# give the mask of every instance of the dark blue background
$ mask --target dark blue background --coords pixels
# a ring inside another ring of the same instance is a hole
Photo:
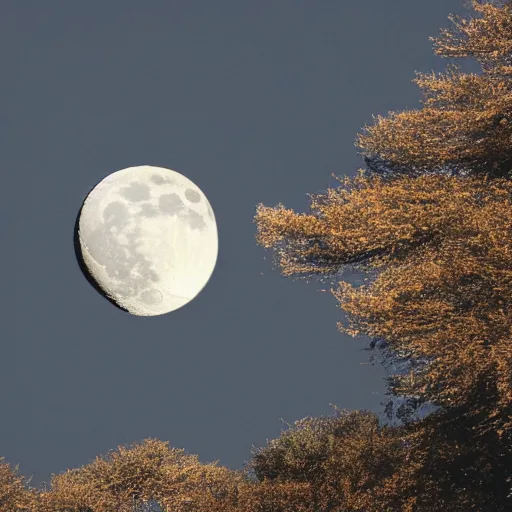
[[[322,285],[287,279],[271,269],[269,254],[255,244],[253,218],[257,202],[272,206],[279,202],[305,212],[310,194],[336,184],[330,173],[353,176],[364,164],[353,144],[358,131],[377,114],[419,107],[420,91],[412,81],[415,71],[443,70],[447,62],[434,55],[429,36],[438,36],[441,27],[450,27],[449,13],[469,14],[460,0],[346,2],[205,0],[199,1],[7,1],[3,2],[0,23],[1,80],[2,296],[0,452],[36,485],[67,468],[77,467],[119,445],[153,436],[209,460],[237,469],[250,457],[251,446],[262,446],[286,427],[279,418],[290,423],[305,416],[331,415],[330,402],[341,408],[382,410],[385,370],[367,364],[367,338],[353,339],[338,332],[335,323],[343,318],[332,295],[318,292]],[[215,274],[198,298],[181,310],[159,317],[134,317],[115,308],[89,285],[79,270],[73,251],[73,226],[82,201],[94,185],[112,171],[144,164],[168,167],[185,174],[202,188],[213,206],[219,227],[220,251]],[[349,272],[345,278],[355,283],[357,277]]]

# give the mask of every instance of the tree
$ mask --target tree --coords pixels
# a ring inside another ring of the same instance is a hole
[[[422,109],[399,112],[389,112],[387,119],[379,115],[374,126],[364,128],[357,138],[356,145],[363,150],[362,154],[371,161],[376,158],[388,161],[391,167],[398,167],[398,172],[414,176],[428,172],[439,172],[442,168],[465,174],[485,173],[496,176],[509,176],[512,165],[510,149],[512,129],[512,2],[492,3],[480,3],[474,0],[470,4],[481,17],[468,20],[452,16],[448,17],[455,25],[455,31],[442,30],[440,38],[433,38],[436,55],[446,58],[473,57],[480,63],[483,71],[482,75],[460,73],[455,65],[448,66],[447,73],[438,75],[418,73],[414,81],[422,90],[424,97]]]
[[[445,30],[436,42],[436,54],[448,57],[474,56],[483,64],[483,76],[462,74],[452,65],[447,74],[438,77],[419,74],[415,81],[425,92],[424,108],[378,118],[377,123],[357,138],[369,169],[360,171],[355,179],[339,179],[343,186],[311,196],[310,213],[300,215],[280,204],[272,208],[258,205],[255,217],[258,244],[274,250],[275,261],[285,276],[336,274],[349,264],[363,270],[378,271],[375,281],[358,289],[343,281],[332,291],[351,323],[339,329],[354,336],[363,334],[385,340],[395,355],[417,363],[408,375],[393,375],[389,381],[393,394],[435,404],[442,409],[432,416],[440,424],[455,411],[463,411],[458,430],[472,429],[467,442],[479,447],[481,457],[486,449],[510,464],[512,413],[512,212],[511,205],[512,135],[512,3],[497,5],[472,2],[473,7],[483,18],[456,21],[456,34]],[[504,473],[500,472],[499,493],[511,488]],[[431,429],[425,432],[430,444],[435,442]],[[438,467],[433,458],[427,467]]]
[[[285,274],[334,272],[346,262],[363,261],[368,267],[382,270],[373,284],[356,289],[343,282],[334,293],[351,324],[350,329],[340,325],[340,329],[353,335],[364,334],[385,339],[391,349],[416,361],[423,360],[410,374],[390,378],[393,393],[442,406],[442,412],[434,415],[440,432],[418,425],[418,459],[421,463],[421,475],[415,474],[415,496],[426,493],[421,510],[428,510],[428,499],[437,503],[442,499],[454,507],[448,496],[457,497],[457,503],[465,503],[472,492],[472,503],[491,503],[492,490],[501,489],[494,503],[507,499],[507,468],[512,467],[511,438],[511,396],[512,262],[512,184],[502,179],[421,176],[417,178],[399,177],[386,185],[380,177],[367,178],[359,177],[349,183],[348,189],[330,190],[322,197],[313,197],[310,215],[295,214],[280,207],[272,209],[260,207],[257,215],[259,243],[278,248],[278,261]],[[470,479],[483,477],[474,469],[482,467],[483,461],[495,470],[480,482]],[[459,441],[444,440],[446,426],[459,434]],[[457,411],[458,424],[445,421]],[[467,450],[459,447],[464,432]],[[439,475],[443,475],[443,485],[438,485]]]
[[[14,512],[19,509],[22,509],[28,506],[30,502],[30,492],[26,487],[27,481],[20,475],[18,475],[18,466],[11,468],[10,464],[3,462],[4,458],[0,456],[0,510],[8,512]]]
[[[412,495],[412,479],[397,479],[397,470],[412,474],[413,462],[403,465],[411,449],[403,432],[393,428],[379,426],[378,417],[373,413],[365,411],[346,411],[337,409],[336,417],[318,418],[305,418],[297,422],[277,439],[270,441],[266,447],[256,450],[248,466],[262,482],[291,483],[306,483],[310,485],[313,511],[354,510],[381,511],[386,507],[402,507],[415,501]],[[400,492],[389,493],[390,487],[396,490],[398,485]]]

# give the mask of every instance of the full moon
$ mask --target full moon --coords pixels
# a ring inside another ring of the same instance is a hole
[[[165,168],[149,166],[137,166],[114,172],[97,184],[86,198],[78,215],[75,230],[75,248],[80,265],[87,278],[105,297],[125,311],[138,316],[151,316],[164,314],[180,308],[195,298],[206,285],[215,268],[218,251],[218,235],[215,217],[209,201],[200,189],[190,180],[178,172]]]

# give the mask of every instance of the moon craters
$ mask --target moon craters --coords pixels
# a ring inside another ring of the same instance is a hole
[[[145,217],[155,217],[159,215],[158,209],[154,206],[152,204],[146,203],[142,203],[140,213]]]
[[[172,180],[168,178],[164,178],[156,174],[155,174],[151,176],[150,180],[154,183],[158,185],[163,185],[167,183],[172,183]]]
[[[192,203],[198,203],[201,199],[201,197],[199,193],[193,189],[187,188],[185,191],[185,195],[186,199]]]
[[[154,289],[144,291],[141,295],[141,300],[145,303],[151,305],[155,305],[160,303],[164,300],[162,295],[158,290]]]
[[[128,212],[125,206],[119,202],[115,201],[108,204],[105,208],[103,212],[103,217],[105,224],[107,228],[114,227],[120,229],[128,224]]]
[[[121,189],[120,194],[124,197],[130,201],[136,202],[150,199],[150,191],[148,186],[144,184],[136,182],[131,182],[130,185]]]
[[[180,197],[175,193],[171,193],[169,194],[164,194],[160,196],[159,201],[159,207],[162,212],[172,215],[179,213],[185,206]]]
[[[192,229],[197,229],[201,230],[205,228],[206,224],[202,216],[196,212],[192,210],[188,210],[187,213],[186,217],[188,222],[189,227]]]
[[[158,315],[178,309],[193,299],[207,283],[215,266],[218,248],[217,226],[208,200],[199,188],[186,177],[169,169],[147,166],[139,166],[112,173],[95,187],[89,194],[82,207],[76,233],[87,272],[100,290],[115,303],[132,314],[146,316]]]

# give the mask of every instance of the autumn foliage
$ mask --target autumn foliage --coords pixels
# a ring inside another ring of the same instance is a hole
[[[375,155],[392,163],[394,167],[405,170],[410,176],[439,170],[450,165],[459,172],[471,174],[482,173],[498,175],[508,172],[512,166],[510,149],[512,130],[512,2],[493,3],[472,1],[471,5],[479,16],[468,19],[449,16],[456,30],[442,30],[440,38],[433,38],[435,53],[443,58],[457,58],[470,57],[478,61],[484,71],[481,75],[460,73],[456,65],[449,65],[446,73],[418,74],[413,81],[420,87],[424,96],[422,109],[399,112],[390,112],[387,118],[378,115],[376,124],[365,128],[357,138],[357,144],[362,150],[363,155],[370,158]]]
[[[273,208],[259,206],[257,214],[259,244],[275,248],[278,261],[284,274],[313,273],[334,273],[340,266],[353,262],[365,263],[365,268],[382,269],[374,283],[356,289],[343,281],[333,292],[351,322],[350,329],[340,325],[341,330],[353,335],[363,334],[386,339],[392,347],[428,361],[422,371],[402,378],[397,393],[421,396],[438,405],[453,406],[466,403],[477,382],[496,394],[495,402],[486,401],[489,417],[499,432],[512,426],[512,416],[499,414],[512,404],[512,353],[511,348],[512,308],[512,182],[501,179],[431,175],[414,178],[399,176],[390,183],[384,183],[380,176],[345,179],[346,187],[311,198],[311,214],[297,214],[280,206]]]
[[[16,469],[0,460],[0,512],[98,512],[146,510],[141,506],[152,502],[169,512],[376,512],[505,512],[512,507],[512,2],[472,2],[474,18],[450,17],[455,30],[443,30],[433,43],[437,56],[452,58],[474,57],[482,66],[482,75],[464,74],[451,64],[445,74],[417,74],[415,81],[424,94],[422,109],[380,116],[356,138],[367,166],[353,178],[338,178],[340,186],[312,196],[309,213],[298,213],[280,204],[272,207],[258,204],[255,217],[258,244],[273,251],[275,263],[285,276],[319,276],[333,281],[332,291],[349,324],[338,324],[343,333],[385,340],[389,355],[413,363],[409,372],[390,376],[389,394],[436,405],[438,409],[421,420],[406,418],[400,426],[381,425],[376,415],[366,411],[340,411],[328,418],[304,418],[254,453],[244,469],[235,471],[213,464],[201,464],[197,458],[154,438],[111,452],[80,468],[53,476],[49,489],[32,489]],[[348,265],[368,272],[367,284],[356,288],[347,282],[333,282]]]

